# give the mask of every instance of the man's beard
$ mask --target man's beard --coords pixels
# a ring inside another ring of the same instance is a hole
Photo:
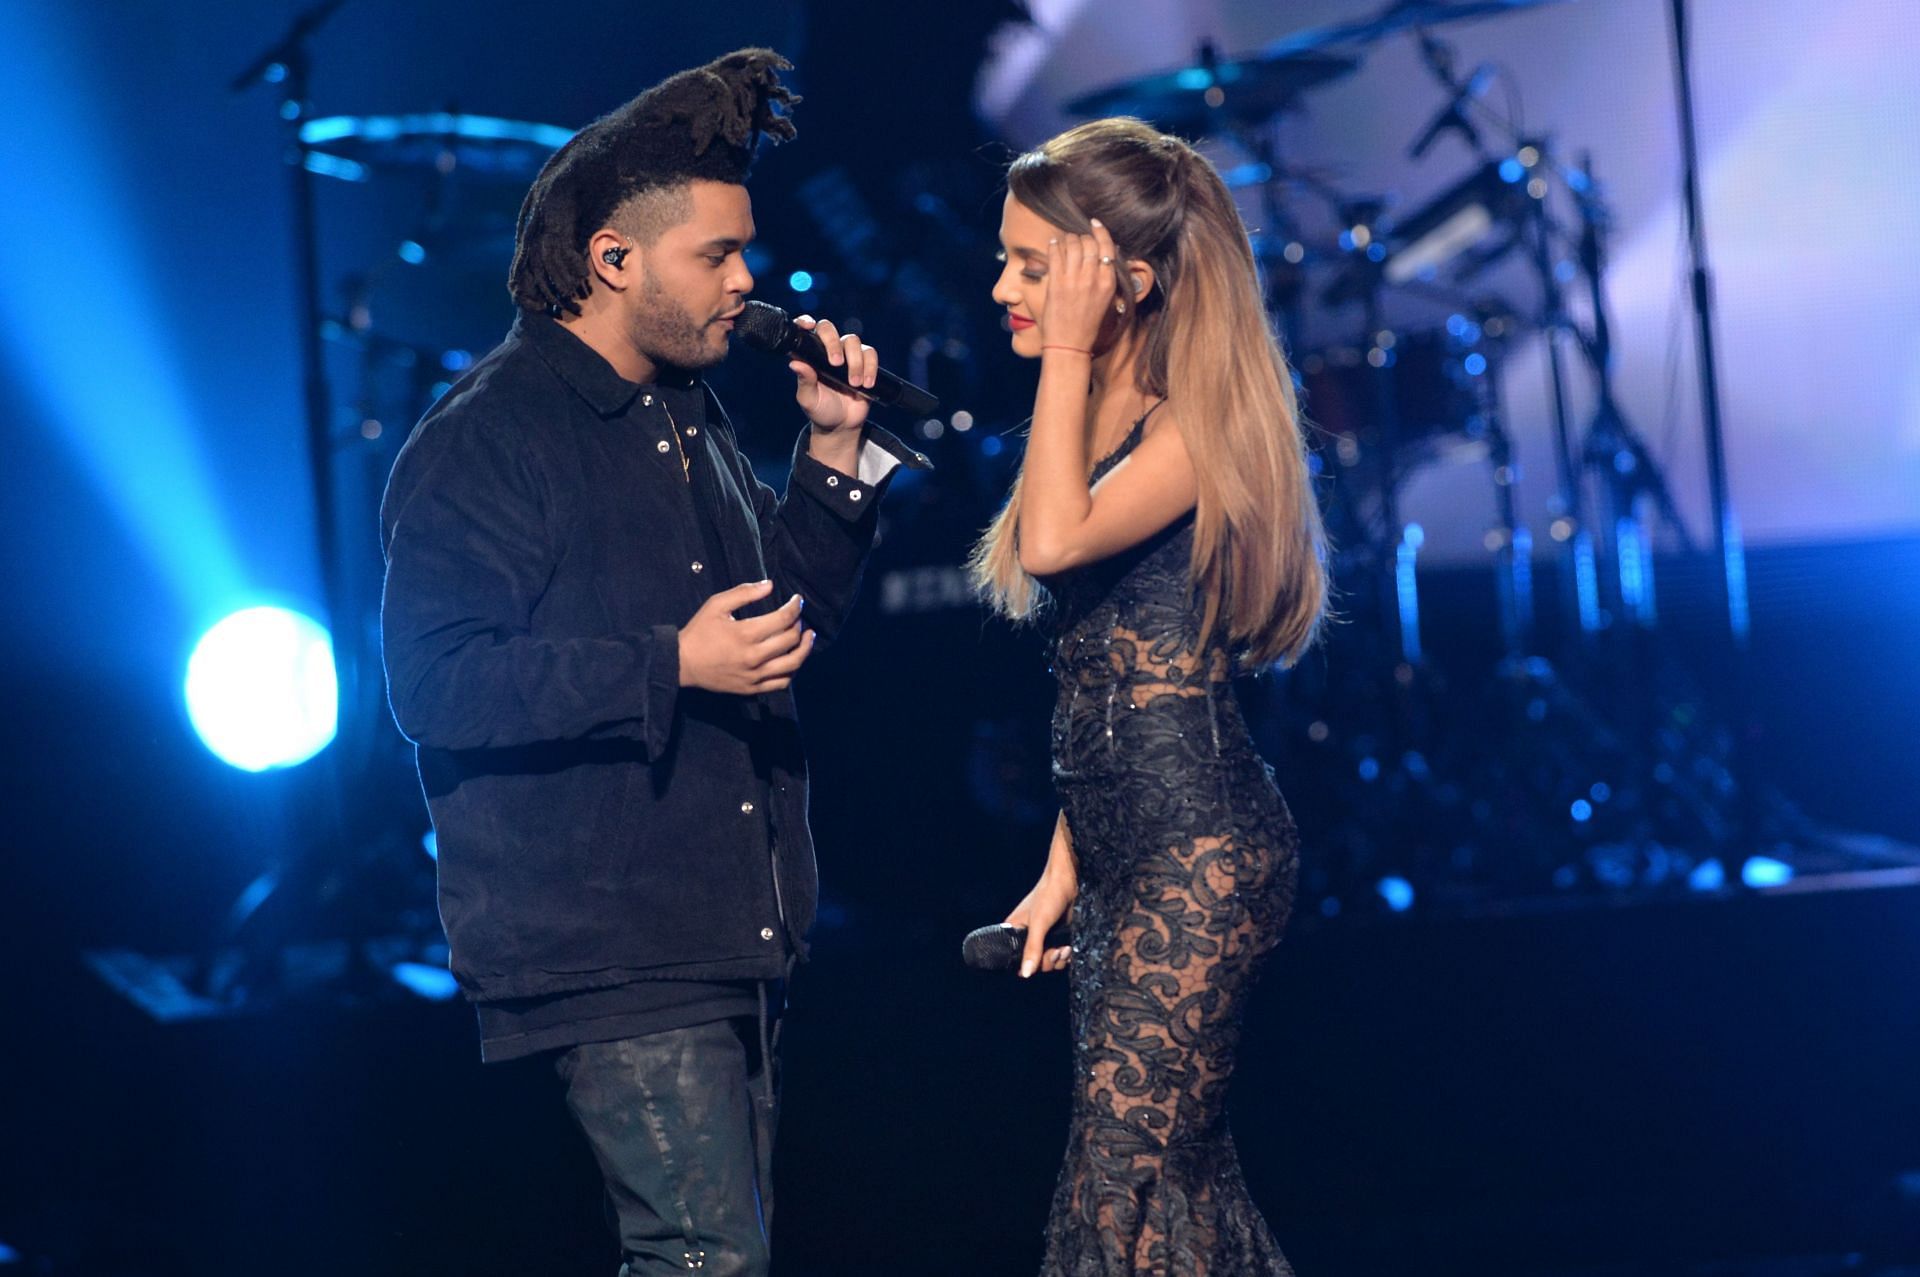
[[[716,349],[708,343],[706,323],[697,320],[666,292],[651,272],[643,272],[641,295],[642,306],[633,316],[631,326],[632,339],[636,347],[655,363],[688,371],[697,371],[714,365],[723,360],[727,352],[724,344]]]

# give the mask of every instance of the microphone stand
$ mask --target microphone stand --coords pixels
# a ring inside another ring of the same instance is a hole
[[[1747,679],[1749,618],[1744,551],[1730,497],[1715,350],[1714,301],[1702,220],[1699,160],[1692,89],[1690,24],[1686,0],[1672,0],[1669,8],[1677,120],[1683,155],[1683,190],[1692,301],[1696,324],[1698,377],[1718,571],[1712,574],[1719,617],[1715,642],[1722,665],[1725,705],[1733,730],[1733,763],[1737,827],[1726,865],[1728,884],[1740,884],[1745,863],[1754,852],[1758,830],[1755,774],[1752,762],[1752,724]]]
[[[227,87],[237,94],[263,83],[279,87],[280,116],[286,123],[294,228],[294,253],[305,428],[323,600],[328,616],[343,710],[357,705],[360,646],[358,632],[342,633],[342,626],[354,626],[340,563],[338,519],[334,489],[334,445],[329,394],[324,366],[315,183],[302,133],[311,95],[311,40],[347,0],[322,0],[296,17],[281,38],[262,51]],[[339,737],[350,740],[355,725],[352,715],[342,713]],[[326,751],[337,755],[340,743]]]
[[[340,877],[349,836],[344,788],[367,734],[360,704],[365,657],[362,619],[352,604],[341,555],[332,410],[324,361],[315,183],[302,130],[310,104],[312,60],[310,42],[347,0],[321,0],[296,16],[284,33],[229,82],[229,91],[241,94],[263,83],[278,89],[279,116],[285,123],[294,223],[294,256],[305,431],[321,586],[336,667],[339,711],[336,739],[317,760],[316,830],[246,888],[231,908],[220,941],[239,944],[244,962],[238,971],[222,967],[216,952],[202,974],[211,994],[243,1005],[250,994],[279,992],[287,978],[278,948],[292,922],[294,906],[312,907],[351,887],[351,875]],[[348,978],[363,988],[374,976],[364,953],[365,921],[350,901],[347,910]]]

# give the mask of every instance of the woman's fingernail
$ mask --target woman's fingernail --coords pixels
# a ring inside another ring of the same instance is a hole
[[[1100,227],[1104,224],[1097,218],[1091,219],[1091,225],[1095,227]]]

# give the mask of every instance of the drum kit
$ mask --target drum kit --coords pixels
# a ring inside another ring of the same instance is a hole
[[[1346,630],[1320,669],[1302,670],[1279,717],[1303,728],[1319,753],[1286,750],[1290,767],[1316,755],[1327,769],[1305,785],[1324,790],[1342,848],[1329,848],[1351,882],[1387,873],[1458,886],[1499,860],[1510,891],[1688,872],[1667,846],[1725,848],[1750,834],[1727,808],[1746,798],[1728,736],[1701,711],[1702,695],[1654,652],[1653,527],[1689,554],[1696,549],[1656,462],[1614,397],[1606,288],[1607,203],[1588,156],[1572,161],[1483,98],[1505,69],[1462,67],[1444,29],[1554,4],[1555,0],[1397,0],[1365,19],[1299,31],[1243,57],[1202,45],[1191,63],[1098,89],[1067,104],[1075,115],[1133,114],[1240,161],[1218,165],[1247,202],[1271,312],[1288,349],[1315,448]],[[1424,203],[1404,213],[1374,194],[1349,191],[1280,153],[1281,124],[1395,38],[1411,39],[1434,86],[1436,113],[1409,132],[1408,158],[1418,161],[1450,131],[1472,152],[1468,166]],[[1424,534],[1400,515],[1408,480],[1443,457],[1484,457],[1494,519],[1483,540],[1494,557],[1503,658],[1491,695],[1470,705],[1422,655],[1416,559]],[[1509,354],[1523,341],[1541,350],[1547,375],[1555,489],[1548,502],[1560,587],[1553,614],[1535,612],[1530,532],[1517,513],[1518,460],[1500,389]],[[1591,416],[1574,421],[1572,370],[1584,364]],[[1684,7],[1675,4],[1675,35],[1684,50]],[[1394,318],[1413,314],[1436,318],[1398,329]]]
[[[1248,56],[1225,57],[1204,44],[1191,64],[1103,88],[1067,104],[1078,115],[1131,114],[1248,157],[1223,174],[1249,196],[1271,307],[1287,343],[1329,487],[1329,511],[1343,581],[1376,579],[1400,661],[1418,665],[1417,598],[1398,569],[1408,546],[1399,500],[1409,478],[1441,457],[1476,452],[1489,460],[1496,522],[1486,538],[1499,559],[1507,655],[1521,658],[1534,650],[1530,575],[1515,549],[1527,539],[1515,513],[1516,465],[1498,394],[1503,355],[1518,342],[1538,337],[1549,347],[1559,463],[1555,534],[1583,564],[1615,567],[1605,600],[1597,577],[1582,584],[1575,627],[1591,631],[1634,612],[1639,550],[1620,581],[1621,554],[1594,555],[1585,516],[1588,471],[1605,473],[1624,449],[1642,489],[1611,487],[1616,506],[1595,527],[1640,528],[1643,489],[1672,513],[1657,471],[1608,392],[1604,284],[1598,269],[1606,216],[1601,193],[1588,170],[1562,163],[1543,136],[1530,135],[1481,99],[1497,73],[1489,66],[1462,73],[1456,51],[1438,33],[1451,25],[1541,7],[1557,0],[1402,0],[1367,18],[1293,33]],[[1474,155],[1468,170],[1419,207],[1400,213],[1376,195],[1341,190],[1321,174],[1288,164],[1278,152],[1278,121],[1307,107],[1313,94],[1359,71],[1375,47],[1402,35],[1413,39],[1435,84],[1438,112],[1412,135],[1408,154],[1417,161],[1447,132],[1457,133]],[[1592,363],[1603,407],[1581,446],[1567,407],[1570,394],[1560,348],[1570,342]],[[1584,332],[1567,312],[1560,245],[1582,240],[1595,246],[1588,279],[1596,319]],[[1494,265],[1511,256],[1526,259],[1538,281],[1534,305],[1516,308],[1483,284]],[[1451,313],[1428,326],[1399,331],[1389,316],[1410,310]],[[1568,194],[1581,224],[1575,230],[1557,210]],[[1327,341],[1328,316],[1350,335]],[[1320,322],[1308,340],[1308,308]]]

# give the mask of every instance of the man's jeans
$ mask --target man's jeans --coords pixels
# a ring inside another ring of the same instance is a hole
[[[572,1047],[558,1056],[555,1067],[566,1085],[566,1099],[602,1170],[626,1262],[621,1277],[696,1270],[706,1277],[765,1277],[769,1269],[768,1232],[772,1210],[770,1166],[777,1104],[752,1020],[717,1022],[635,1038]]]

